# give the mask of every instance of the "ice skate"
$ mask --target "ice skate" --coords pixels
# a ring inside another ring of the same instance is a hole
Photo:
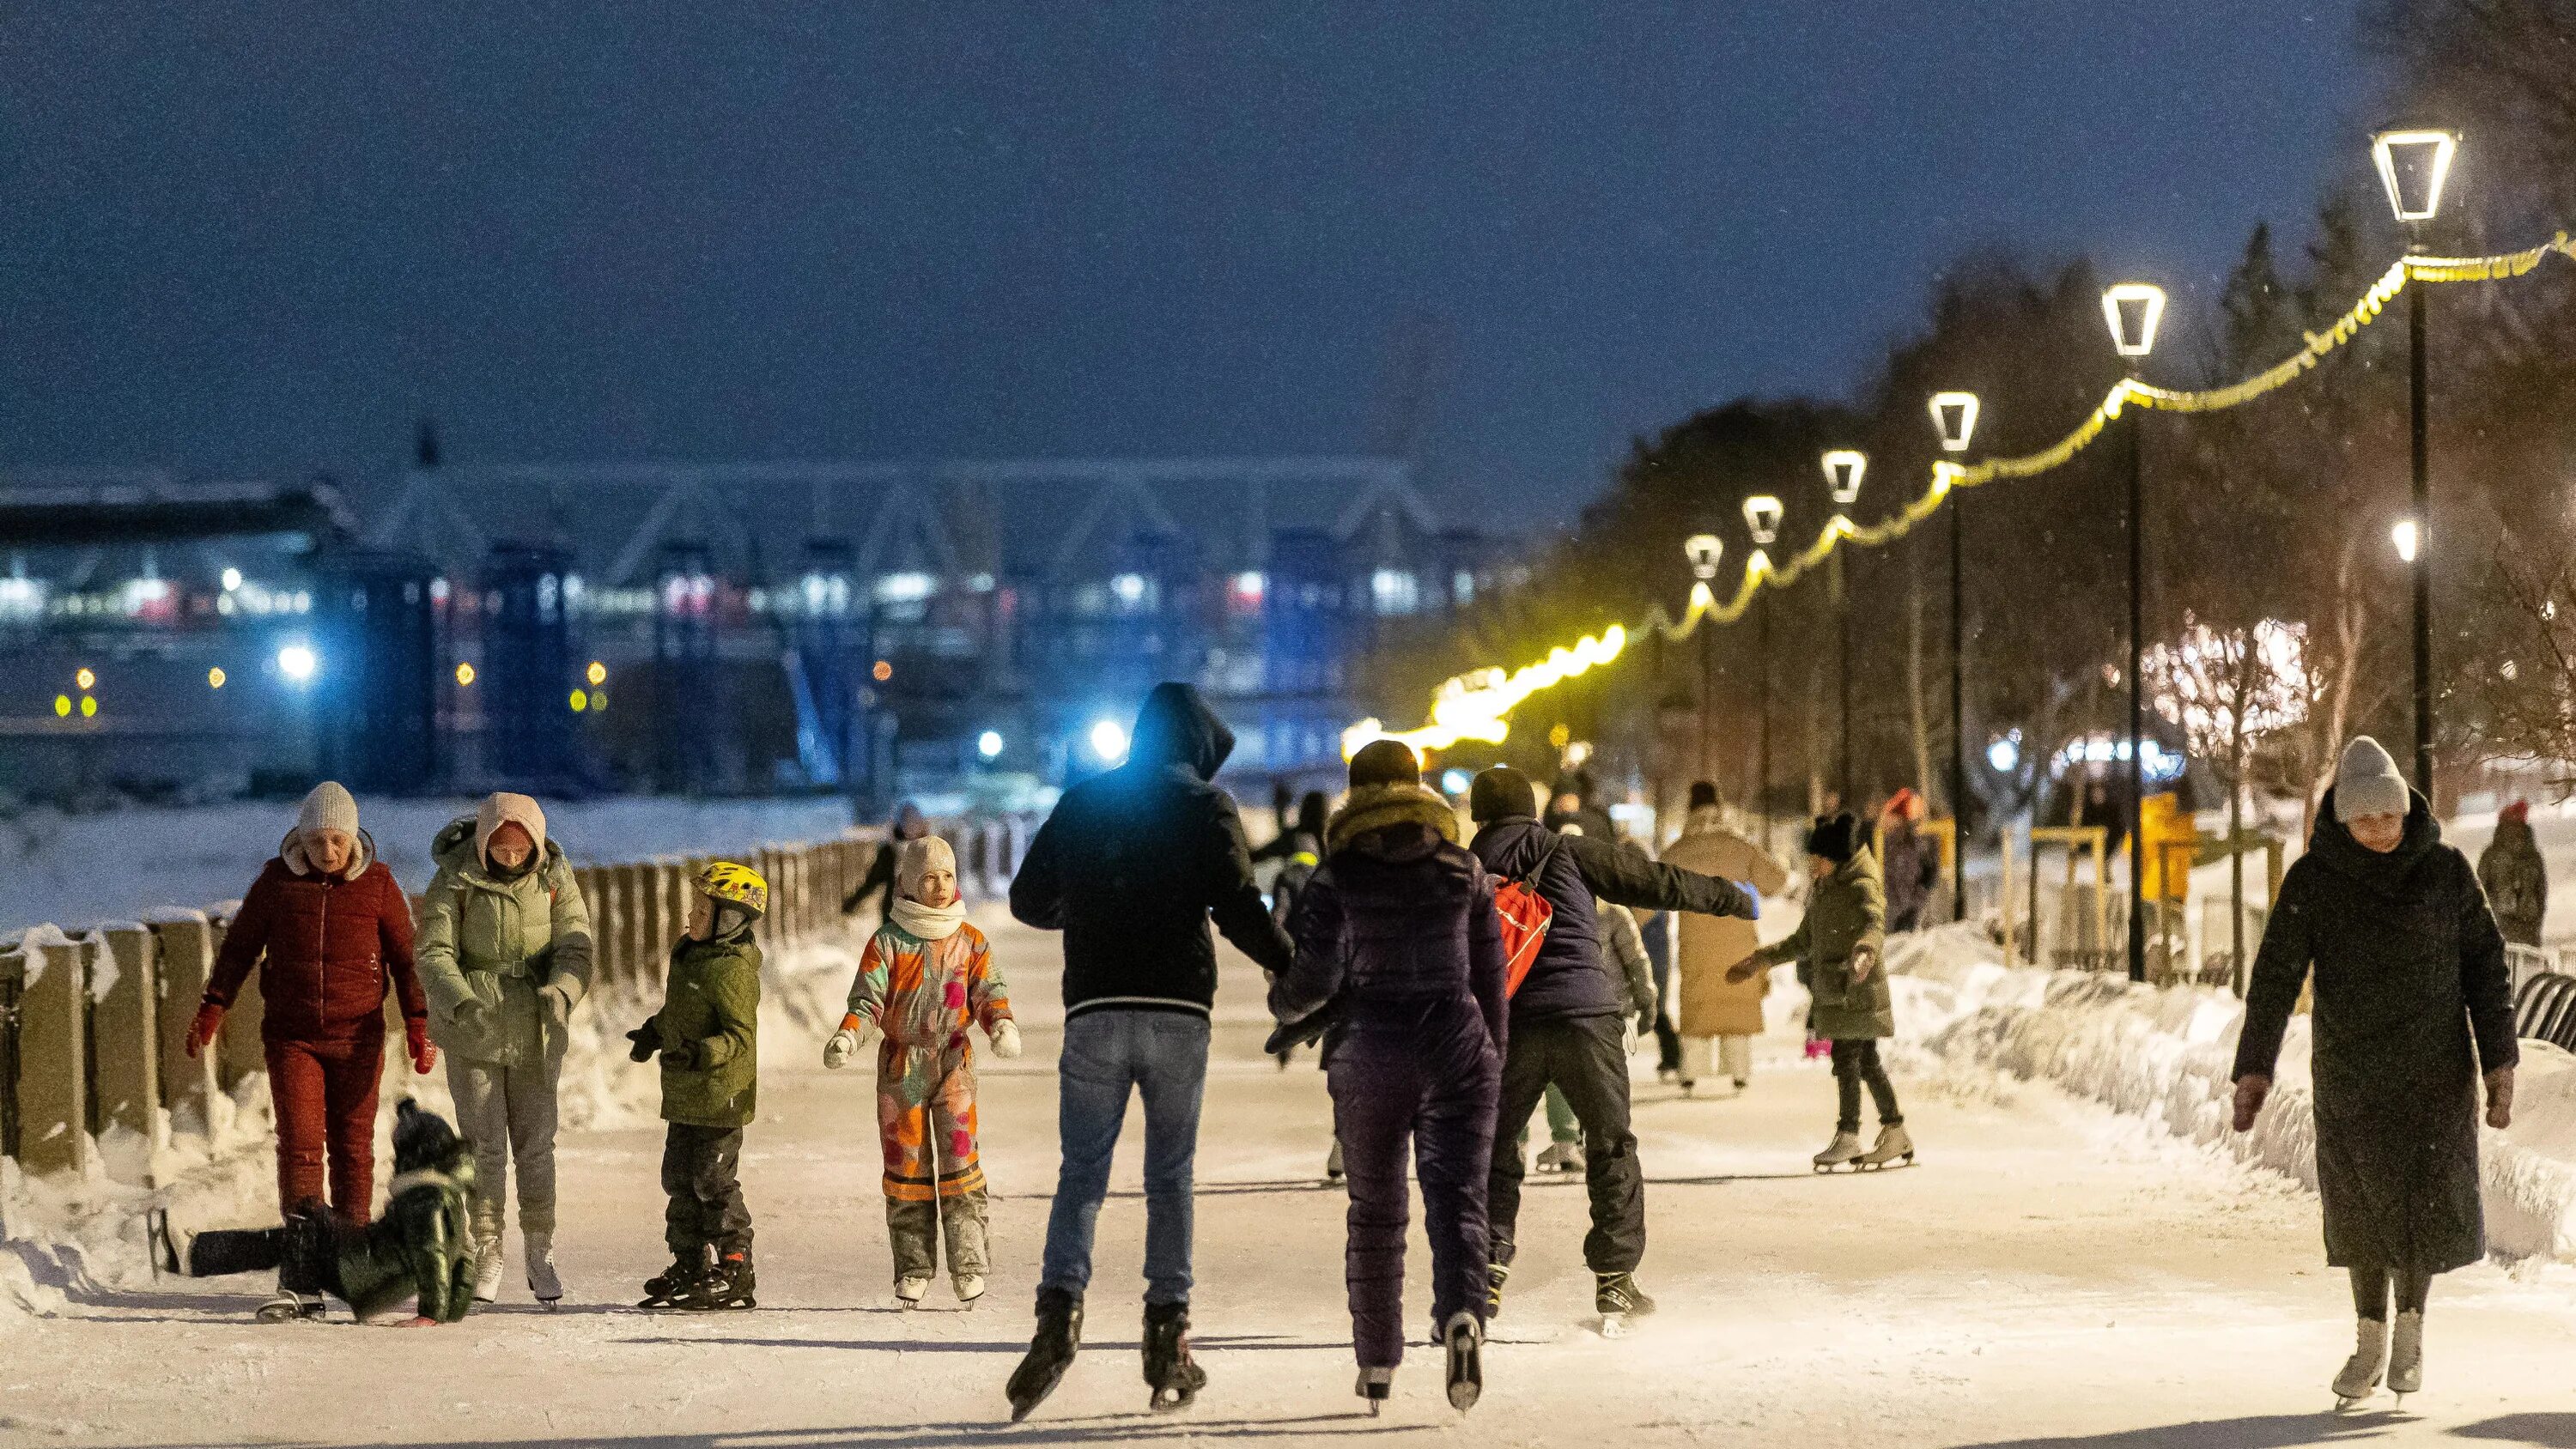
[[[971,1310],[985,1291],[985,1281],[981,1275],[961,1273],[953,1276],[952,1287],[956,1297],[964,1308]]]
[[[1686,1099],[1695,1096],[1696,1086],[1696,1079],[1683,1077],[1678,1079],[1679,1094]]]
[[[1488,1269],[1487,1319],[1499,1316],[1503,1300],[1505,1285],[1510,1275],[1510,1266],[1501,1262],[1490,1262]]]
[[[1343,1150],[1337,1139],[1330,1148],[1325,1168],[1325,1176],[1328,1182],[1339,1182],[1345,1177]]]
[[[700,1276],[679,1306],[688,1312],[746,1310],[756,1307],[756,1273],[746,1254],[725,1254],[715,1266]]]
[[[1027,1354],[1011,1376],[1006,1389],[1014,1423],[1022,1420],[1057,1387],[1080,1348],[1083,1313],[1081,1298],[1062,1289],[1041,1289],[1037,1299],[1038,1325]]]
[[[147,1248],[151,1258],[153,1274],[156,1279],[164,1275],[176,1277],[183,1275],[182,1259],[175,1240],[166,1208],[148,1209],[146,1216]]]
[[[526,1279],[530,1292],[537,1302],[551,1310],[557,1307],[564,1294],[564,1288],[554,1264],[550,1232],[527,1232],[524,1236]]]
[[[1537,1156],[1536,1165],[1540,1170],[1567,1173],[1581,1172],[1584,1168],[1583,1148],[1579,1142],[1554,1142]]]
[[[1454,1409],[1464,1412],[1472,1408],[1480,1396],[1482,1383],[1481,1362],[1482,1324],[1469,1312],[1461,1311],[1452,1315],[1442,1334],[1446,1355],[1446,1388],[1448,1400]]]
[[[1601,1316],[1601,1333],[1606,1339],[1625,1336],[1632,1319],[1652,1314],[1657,1306],[1654,1300],[1637,1285],[1631,1272],[1596,1273],[1596,1310]]]
[[[2380,1384],[2388,1356],[2388,1326],[2383,1320],[2358,1319],[2356,1349],[2333,1381],[2332,1388],[2337,1398],[2337,1411],[2348,1409],[2370,1396]]]
[[[1840,1167],[1858,1162],[1865,1154],[1856,1132],[1837,1130],[1826,1148],[1814,1156],[1812,1163],[1816,1172],[1828,1172]]]
[[[2387,1386],[2397,1399],[2398,1407],[2402,1408],[2406,1396],[2419,1391],[2422,1383],[2422,1352],[2423,1314],[2419,1311],[2400,1311],[2396,1318],[2391,1342],[2386,1380]]]
[[[641,1309],[657,1311],[677,1308],[707,1270],[703,1254],[675,1255],[675,1262],[661,1274],[647,1280],[643,1286],[644,1296],[637,1305]]]
[[[273,1297],[255,1311],[256,1320],[263,1323],[288,1323],[307,1319],[320,1320],[327,1312],[327,1307],[319,1295],[298,1294],[281,1286]]]
[[[1187,1303],[1145,1305],[1143,1344],[1144,1375],[1152,1391],[1148,1406],[1156,1411],[1170,1411],[1188,1407],[1208,1378],[1191,1356],[1187,1334],[1189,1323]]]
[[[1385,1402],[1391,1395],[1392,1367],[1361,1367],[1358,1372],[1355,1393],[1367,1402],[1369,1415],[1374,1418],[1381,1414]]]
[[[1898,1161],[1909,1166],[1915,1162],[1915,1151],[1909,1135],[1902,1125],[1883,1126],[1873,1147],[1858,1159],[1857,1166],[1862,1169],[1879,1169]]]
[[[501,1289],[506,1267],[504,1247],[497,1235],[477,1239],[474,1252],[475,1267],[473,1297],[477,1303],[495,1302]]]
[[[895,1285],[895,1295],[901,1307],[908,1310],[920,1307],[925,1299],[931,1280],[931,1275],[926,1272],[900,1276]]]

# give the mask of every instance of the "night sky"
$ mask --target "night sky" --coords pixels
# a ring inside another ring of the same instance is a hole
[[[1443,368],[1424,448],[1437,496],[1558,522],[1597,489],[1627,437],[1739,392],[1846,394],[1922,308],[1937,268],[1973,246],[2080,250],[2180,289],[2173,323],[2186,327],[2255,220],[2302,225],[2325,184],[2364,180],[2374,86],[2348,6],[2185,0],[2137,8],[2051,0],[1967,3],[1377,5],[1133,4],[270,4],[17,5],[0,23],[0,464],[159,464],[212,472],[384,471],[405,456],[414,415],[435,413],[454,461],[1343,452],[1363,445],[1401,318],[1427,313]]]

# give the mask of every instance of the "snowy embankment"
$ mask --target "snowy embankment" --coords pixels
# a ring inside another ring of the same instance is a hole
[[[2042,1080],[2157,1125],[2173,1135],[2288,1175],[2313,1191],[2316,1184],[2307,1017],[2292,1020],[2267,1106],[2250,1133],[2232,1132],[2232,1065],[2243,1008],[2230,994],[2213,988],[2138,986],[2115,974],[2005,967],[1995,947],[1971,928],[1954,927],[1890,939],[1888,953],[1901,1048],[1953,1066]],[[2485,1129],[2482,1157],[2488,1237],[2492,1251],[2506,1259],[2576,1259],[2576,1058],[2547,1044],[2525,1041],[2517,1082],[2514,1126],[2503,1133]],[[1804,1011],[1804,994],[1792,984],[1769,999],[1775,1029],[1787,1029]]]
[[[144,1231],[147,1210],[167,1207],[178,1230],[271,1225],[277,1221],[272,1121],[265,1075],[253,1073],[215,1104],[212,1124],[166,1125],[157,1144],[120,1132],[100,1141],[86,1177],[29,1179],[9,1159],[0,1159],[0,1334],[107,1294],[147,1287],[155,1274]],[[649,1127],[658,1122],[658,1067],[630,1062],[625,1034],[659,1007],[659,981],[642,992],[620,986],[595,993],[573,1017],[559,1098],[564,1132]],[[804,1065],[840,1019],[860,944],[824,939],[778,953],[765,962],[760,1047],[765,1072],[790,1059]],[[379,1206],[391,1169],[390,1131],[395,1104],[406,1095],[454,1120],[443,1066],[424,1079],[410,1074],[397,1039],[390,1041],[378,1112],[376,1152]]]

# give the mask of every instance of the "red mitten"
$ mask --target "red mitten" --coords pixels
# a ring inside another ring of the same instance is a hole
[[[430,1073],[438,1061],[438,1050],[429,1040],[425,1021],[414,1019],[406,1021],[405,1031],[411,1064],[415,1074],[425,1076]]]
[[[190,1026],[186,1041],[186,1057],[195,1059],[211,1044],[218,1033],[225,1015],[225,1008],[210,1001],[201,1005]]]

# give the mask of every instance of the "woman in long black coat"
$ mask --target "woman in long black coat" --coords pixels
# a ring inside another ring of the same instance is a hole
[[[2309,851],[2286,873],[2255,963],[2235,1067],[2235,1127],[2249,1131],[2271,1086],[2273,1068],[2303,983],[2314,971],[2312,1031],[2316,1159],[2328,1262],[2350,1272],[2359,1327],[2357,1350],[2333,1385],[2346,1403],[2369,1395],[2385,1371],[2390,1389],[2402,1395],[2420,1388],[2423,1309],[2431,1277],[2484,1256],[2478,1133],[2479,1076],[2485,1076],[2488,1123],[2509,1124],[2516,1047],[2503,942],[2469,861],[2442,836],[2425,800],[2408,789],[2386,752],[2366,736],[2355,738],[2321,807]],[[2398,1313],[2393,1345],[2387,1320],[2392,1289]]]

